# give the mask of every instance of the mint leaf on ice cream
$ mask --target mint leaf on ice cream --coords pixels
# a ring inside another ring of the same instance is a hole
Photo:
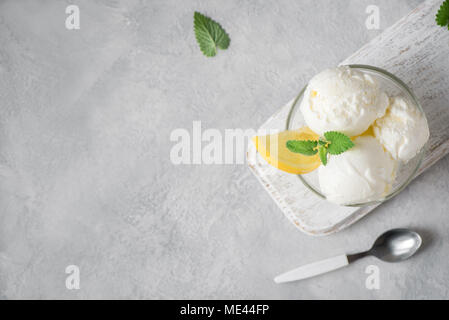
[[[325,166],[326,166],[327,162],[328,148],[322,145],[320,145],[318,150],[321,163]]]
[[[349,137],[342,133],[334,131],[329,131],[324,133],[324,136],[329,143],[328,148],[328,152],[333,155],[337,155],[342,153],[351,148],[355,145],[354,144]]]
[[[328,159],[328,154],[338,155],[346,151],[354,146],[354,144],[348,136],[342,133],[335,131],[329,131],[324,133],[325,140],[321,139],[317,141],[311,140],[288,140],[286,144],[287,149],[292,152],[302,154],[308,156],[314,155],[318,152],[321,163],[326,166]]]
[[[286,144],[287,147],[291,152],[298,153],[309,156],[314,155],[319,151],[315,149],[317,145],[317,141],[307,140],[288,140]]]

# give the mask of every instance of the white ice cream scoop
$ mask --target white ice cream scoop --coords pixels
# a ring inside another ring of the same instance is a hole
[[[380,142],[390,153],[394,159],[406,162],[416,156],[429,138],[429,128],[425,117],[414,105],[410,104],[402,97],[393,97],[391,101],[390,105],[385,115],[374,123],[373,128],[375,136]]]
[[[326,131],[338,131],[350,136],[355,136],[361,134],[368,129],[371,124],[378,118],[383,116],[389,103],[387,94],[381,89],[377,81],[370,75],[346,66],[342,66],[335,68],[327,69],[313,77],[308,84],[301,103],[300,108],[307,126],[315,132],[322,136]]]
[[[330,156],[327,165],[319,167],[318,172],[319,183],[321,191],[328,201],[342,205],[355,204],[381,199],[388,194],[391,189],[394,182],[396,171],[396,163],[375,138],[371,136],[361,136],[354,140],[355,146],[342,154]]]

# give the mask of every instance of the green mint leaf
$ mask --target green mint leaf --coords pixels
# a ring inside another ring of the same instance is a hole
[[[288,140],[286,144],[287,147],[291,152],[298,153],[309,156],[314,155],[319,151],[315,149],[317,145],[317,141],[307,140]]]
[[[322,146],[326,146],[327,142],[325,141],[320,139],[318,142],[319,145]]]
[[[449,0],[445,0],[440,7],[436,15],[436,21],[438,25],[443,27],[447,25],[449,29]]]
[[[334,131],[329,131],[324,133],[324,136],[329,143],[328,148],[328,152],[333,155],[337,155],[342,153],[351,148],[355,145],[354,144],[350,139],[349,137],[342,133]]]
[[[328,147],[327,149],[324,145],[320,145],[318,149],[320,159],[323,165],[326,166],[327,162]]]
[[[230,39],[228,35],[221,25],[210,18],[198,12],[194,12],[194,28],[196,39],[201,50],[205,56],[210,57],[215,56],[217,52],[217,47],[221,49],[227,49],[230,43]]]

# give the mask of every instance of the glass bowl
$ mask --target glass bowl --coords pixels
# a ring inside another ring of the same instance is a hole
[[[409,89],[405,83],[391,73],[379,68],[367,65],[347,65],[351,68],[367,73],[378,81],[381,88],[390,96],[402,96],[409,104],[413,105],[425,116],[424,112],[414,93]],[[396,179],[389,193],[382,198],[361,203],[353,203],[345,204],[345,206],[358,207],[379,204],[395,196],[409,184],[416,174],[423,160],[426,150],[426,144],[417,155],[406,163],[399,162],[398,165]],[[299,109],[307,84],[300,92],[294,101],[289,112],[286,123],[286,130],[294,130],[307,126]],[[322,198],[326,199],[325,195],[321,192],[318,179],[317,169],[309,173],[297,176],[302,181],[304,185],[317,195]]]

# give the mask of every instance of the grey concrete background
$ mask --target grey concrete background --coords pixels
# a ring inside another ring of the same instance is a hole
[[[315,238],[304,235],[288,222],[245,165],[173,165],[170,161],[170,134],[176,127],[191,130],[193,120],[201,120],[204,128],[256,128],[280,106],[292,98],[311,76],[325,67],[334,66],[419,4],[419,0],[307,1],[42,1],[1,1],[0,9],[0,298],[263,298],[306,299],[449,298],[449,213],[447,209],[449,194],[449,157],[445,158],[411,184],[405,191],[348,229],[325,238]],[[274,285],[273,276],[298,265],[337,254],[368,248],[377,235],[387,229],[400,226],[413,227],[423,232],[426,244],[423,251],[412,259],[400,264],[389,264],[368,258],[342,270],[313,279],[285,285]],[[203,57],[197,46],[192,29],[194,10],[208,14],[223,25],[231,36],[231,47],[212,58]],[[70,31],[65,28],[65,7],[71,3],[79,5],[81,12],[81,30]],[[71,264],[79,265],[81,273],[81,289],[67,291],[65,268]],[[370,3],[380,7],[381,30],[367,30],[365,9]],[[380,290],[367,290],[365,268],[372,263],[380,268]]]

